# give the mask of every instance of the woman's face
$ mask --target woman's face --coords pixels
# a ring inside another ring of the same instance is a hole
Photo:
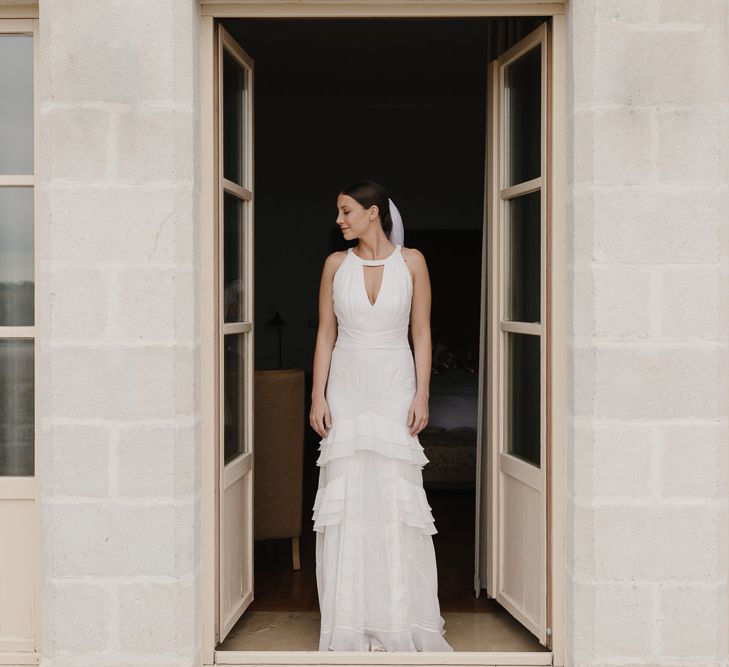
[[[344,239],[347,240],[359,237],[365,233],[371,223],[371,218],[376,220],[377,212],[377,207],[374,205],[367,210],[358,202],[353,198],[347,195],[340,194],[337,199],[337,203],[338,215],[336,221],[340,228]]]

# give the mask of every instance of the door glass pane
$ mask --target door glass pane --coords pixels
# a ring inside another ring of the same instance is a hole
[[[34,341],[27,339],[0,339],[0,476],[34,476]]]
[[[224,293],[224,323],[247,321],[247,297],[245,281],[246,271],[245,255],[247,226],[246,221],[247,203],[226,192],[224,196],[223,244],[224,262],[223,271]]]
[[[226,464],[247,450],[245,440],[245,425],[244,421],[245,409],[245,333],[239,334],[228,334],[224,338],[224,460]]]
[[[224,50],[223,61],[223,149],[224,177],[245,187],[247,176],[245,172],[246,136],[247,120],[246,116],[247,104],[247,71],[229,52]]]
[[[506,452],[540,467],[540,462],[540,337],[524,334],[507,333],[507,405]]]
[[[0,116],[0,174],[34,174],[34,146],[33,71],[33,35],[1,34],[0,39]]]
[[[541,171],[540,161],[541,149],[541,45],[523,55],[505,68],[505,113],[507,124],[507,159],[506,172],[508,179],[507,185],[513,185],[538,177]]]
[[[541,303],[541,247],[540,190],[514,198],[509,201],[506,229],[506,240],[508,256],[507,299],[507,320],[523,322],[539,322]]]
[[[34,206],[33,188],[21,188],[7,187],[0,189],[0,326],[30,326],[34,324]]]

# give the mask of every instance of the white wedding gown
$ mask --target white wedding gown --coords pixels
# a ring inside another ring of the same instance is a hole
[[[333,351],[325,394],[332,419],[331,430],[320,442],[318,489],[312,509],[316,537],[316,574],[321,617],[319,651],[454,651],[447,642],[437,594],[437,573],[432,534],[437,532],[423,486],[421,467],[429,462],[418,439],[410,435],[406,417],[416,390],[415,362],[407,339],[413,288],[412,277],[398,245],[385,260],[364,260],[350,249],[334,276],[333,303],[338,323],[338,335]],[[380,290],[374,304],[369,302],[364,279],[365,265],[384,264]]]

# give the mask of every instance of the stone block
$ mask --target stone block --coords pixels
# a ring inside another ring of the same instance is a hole
[[[708,503],[704,505],[609,505],[596,507],[594,511],[596,580],[614,582],[684,582],[709,583],[724,575],[725,562],[716,548],[720,514],[717,508]]]
[[[121,496],[159,498],[173,498],[194,494],[196,487],[198,458],[196,455],[195,430],[194,426],[185,427],[161,426],[131,426],[120,431],[117,447],[117,467],[114,473],[118,475],[118,489]]]
[[[53,634],[52,640],[55,652],[82,655],[96,654],[107,652],[111,647],[110,627],[111,611],[111,596],[107,585],[74,581],[65,582],[55,579],[50,584],[53,598],[52,619]]]
[[[664,269],[660,273],[660,323],[661,335],[666,338],[687,339],[719,340],[722,335],[720,327],[720,313],[721,293],[726,291],[726,283],[722,281],[719,266],[690,266]]]
[[[44,434],[47,445],[43,448],[44,468],[48,477],[48,490],[51,495],[96,498],[109,497],[109,442],[110,438],[109,427],[105,425],[69,424],[53,424]]]
[[[692,423],[686,424],[665,425],[661,429],[660,459],[661,471],[661,494],[666,497],[673,497],[719,499],[726,498],[729,488],[729,435],[726,424],[714,423]]]
[[[724,381],[717,365],[722,354],[715,349],[700,347],[622,347],[605,345],[595,351],[594,406],[595,416],[617,419],[710,418],[720,414]]]

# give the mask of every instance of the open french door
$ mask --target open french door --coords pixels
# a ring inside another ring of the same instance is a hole
[[[488,90],[486,211],[487,223],[484,270],[487,324],[482,342],[486,364],[483,376],[486,386],[485,416],[486,454],[477,477],[479,508],[477,524],[476,589],[485,577],[486,591],[545,645],[550,643],[548,624],[548,482],[549,476],[548,423],[548,283],[550,276],[548,261],[548,96],[549,90],[548,27],[545,22],[488,65]]]
[[[217,243],[217,319],[219,386],[217,401],[219,422],[217,467],[218,477],[217,507],[218,511],[218,642],[223,640],[253,600],[253,405],[253,192],[253,61],[220,24],[216,23],[216,55],[215,59],[217,155],[216,164],[217,198],[216,233]]]

